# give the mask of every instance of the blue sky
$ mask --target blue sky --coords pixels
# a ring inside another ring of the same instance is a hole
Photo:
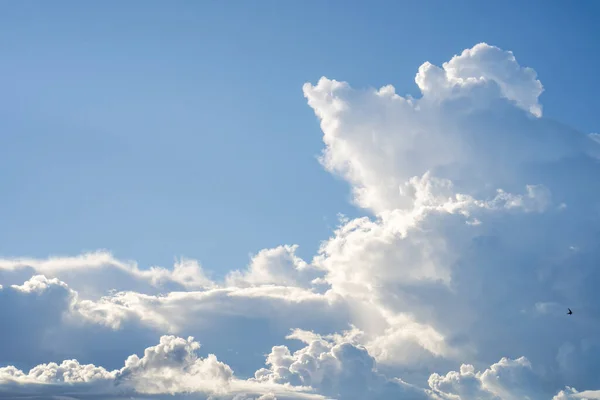
[[[318,123],[300,91],[304,82],[315,82],[323,75],[361,87],[394,84],[399,94],[419,93],[412,78],[421,62],[441,63],[457,51],[482,41],[512,50],[523,65],[534,65],[547,90],[542,96],[546,116],[556,118],[589,132],[599,125],[597,110],[600,103],[589,91],[600,83],[596,68],[600,45],[595,39],[600,8],[594,1],[581,1],[575,6],[546,1],[508,2],[353,2],[331,1],[265,2],[176,1],[81,2],[67,1],[3,2],[0,6],[0,108],[2,127],[0,158],[2,197],[0,211],[0,253],[5,256],[44,256],[107,248],[120,258],[137,260],[141,266],[157,265],[168,266],[180,255],[195,258],[218,275],[248,263],[248,253],[285,243],[300,245],[299,253],[309,258],[336,223],[336,213],[359,215],[350,204],[349,186],[326,173],[316,160],[322,145]]]

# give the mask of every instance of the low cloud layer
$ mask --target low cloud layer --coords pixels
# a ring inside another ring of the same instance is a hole
[[[414,76],[422,97],[399,96],[391,85],[378,89],[354,89],[351,84],[326,78],[303,85],[304,96],[318,118],[323,135],[322,167],[346,180],[364,216],[354,219],[343,218],[312,259],[301,259],[294,244],[258,251],[248,264],[215,282],[196,260],[181,260],[172,268],[143,268],[105,252],[43,259],[0,259],[0,316],[5,323],[0,338],[0,397],[63,395],[67,398],[155,398],[166,393],[182,398],[272,399],[283,398],[385,399],[599,399],[597,377],[600,366],[600,305],[596,300],[600,255],[595,240],[599,232],[600,141],[543,116],[540,98],[544,88],[533,69],[521,66],[512,53],[483,43],[466,50],[441,66],[424,63]]]
[[[186,339],[173,336],[161,336],[159,344],[145,349],[143,356],[133,354],[127,358],[122,368],[111,371],[90,364],[82,365],[76,360],[66,360],[59,364],[49,363],[38,365],[26,373],[11,366],[0,368],[0,387],[7,396],[23,396],[40,393],[53,394],[67,394],[83,398],[101,395],[109,397],[140,395],[148,397],[155,395],[176,395],[197,394],[193,397],[214,396],[224,398],[232,398],[250,393],[258,396],[275,396],[301,398],[322,398],[319,396],[302,393],[308,388],[294,388],[273,384],[260,386],[248,381],[236,379],[230,367],[217,359],[212,353],[205,358],[199,357],[196,352],[201,346],[191,337]]]

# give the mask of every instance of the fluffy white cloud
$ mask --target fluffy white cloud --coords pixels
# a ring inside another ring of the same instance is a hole
[[[466,49],[459,55],[454,56],[449,62],[444,62],[442,69],[427,62],[420,67],[415,80],[425,97],[432,97],[436,99],[444,99],[454,96],[463,89],[468,89],[492,82],[497,86],[500,96],[512,101],[519,107],[528,111],[539,118],[542,114],[542,108],[538,101],[543,89],[541,82],[536,78],[536,73],[533,69],[521,67],[517,62],[512,52],[502,50],[494,46],[490,46],[485,43],[479,43],[471,49]]]
[[[455,57],[441,68],[425,63],[419,70],[416,81],[424,95],[418,99],[399,96],[391,85],[379,89],[355,90],[347,83],[323,78],[315,85],[304,84],[304,95],[320,120],[326,146],[322,160],[327,169],[342,176],[353,186],[357,204],[378,213],[388,210],[412,208],[418,190],[403,188],[414,177],[420,178],[429,171],[434,177],[451,179],[457,193],[487,197],[497,189],[523,191],[529,177],[521,174],[526,164],[548,163],[583,153],[598,154],[599,147],[588,136],[571,130],[553,121],[535,117],[521,108],[538,110],[537,98],[543,88],[532,70],[520,67],[511,53],[485,44],[480,44]]]
[[[168,269],[154,266],[147,269],[140,269],[135,262],[117,260],[106,250],[73,257],[53,257],[46,259],[20,258],[6,259],[0,259],[0,277],[3,281],[14,284],[29,278],[33,274],[38,274],[68,282],[71,287],[77,290],[86,297],[96,298],[112,291],[133,290],[144,293],[160,293],[164,291],[183,290],[195,290],[213,287],[214,283],[207,277],[198,262],[194,260],[183,259],[177,262],[172,269]]]
[[[38,275],[20,285],[6,286],[0,290],[0,316],[4,322],[0,352],[5,357],[3,361],[30,367],[49,358],[84,358],[88,361],[96,360],[113,367],[133,350],[140,350],[164,333],[183,335],[196,334],[207,337],[206,344],[211,351],[240,353],[250,345],[256,351],[236,358],[231,363],[249,376],[262,360],[262,354],[289,331],[291,326],[305,326],[329,331],[346,328],[348,319],[347,305],[335,294],[318,294],[301,288],[269,285],[256,287],[207,289],[203,291],[171,292],[165,295],[149,295],[131,291],[113,293],[96,300],[82,299],[79,293],[60,280]]]
[[[444,377],[436,373],[431,375],[429,379],[429,385],[434,392],[444,399],[487,399],[491,400],[502,399],[508,400],[549,398],[542,385],[540,379],[532,370],[530,362],[524,356],[514,360],[503,358],[482,372],[475,372],[475,368],[471,365],[461,365],[459,372],[455,371],[449,372]]]
[[[262,285],[280,285],[300,287],[310,287],[311,282],[319,278],[319,271],[315,269],[295,254],[298,246],[280,246],[276,248],[262,250],[256,255],[252,259],[247,271],[243,272],[238,270],[230,272],[226,278],[226,283],[230,286],[239,286],[244,287]]]
[[[573,399],[588,400],[600,399],[600,390],[588,391],[579,392],[573,388],[569,387],[564,390],[561,390],[557,395],[553,397],[553,400],[569,400]]]
[[[233,376],[233,372],[229,366],[219,362],[213,354],[204,359],[199,358],[194,351],[201,347],[192,337],[185,339],[172,336],[163,336],[158,345],[146,349],[142,358],[132,354],[126,361],[125,366],[117,373],[117,383],[131,385],[139,392],[146,393],[174,393],[206,390],[213,391],[225,390]]]
[[[194,398],[206,398],[213,396],[220,398],[231,398],[248,393],[267,399],[276,396],[298,398],[322,398],[312,394],[308,388],[296,387],[275,384],[265,385],[258,385],[254,382],[241,380],[234,377],[232,369],[211,354],[203,359],[196,354],[201,345],[191,337],[186,339],[174,336],[162,336],[158,345],[146,348],[142,357],[130,355],[121,369],[110,371],[90,364],[82,365],[75,360],[66,360],[59,364],[51,363],[37,365],[26,373],[12,366],[0,368],[0,395],[19,396],[38,393],[83,397],[103,395],[107,398],[116,398],[121,396],[160,395],[194,394]]]
[[[547,375],[579,384],[591,384],[590,375],[568,359],[584,357],[582,352],[564,350],[565,342],[583,341],[595,349],[594,288],[599,277],[593,261],[600,258],[592,239],[598,233],[598,204],[595,198],[600,192],[597,161],[599,146],[589,136],[542,117],[538,99],[543,89],[533,70],[520,67],[511,53],[482,43],[458,55],[440,68],[425,62],[415,79],[423,95],[420,99],[398,96],[390,85],[379,89],[355,90],[348,83],[322,78],[316,85],[304,84],[304,94],[321,122],[326,147],[322,159],[323,166],[350,182],[357,203],[375,215],[345,222],[324,245],[313,263],[323,269],[333,290],[362,304],[354,323],[367,333],[365,344],[381,362],[409,365],[419,362],[441,366],[441,359],[468,360],[490,364],[505,356],[517,358],[524,354],[536,365],[545,365]],[[555,303],[564,312],[532,313],[534,306]],[[565,319],[566,306],[579,308],[579,318]],[[428,359],[419,347],[431,355]]]
[[[356,342],[355,337],[356,332],[350,332],[344,335],[336,335],[325,337],[308,332],[298,331],[287,337],[304,341],[307,346],[293,353],[285,346],[277,346],[273,348],[266,361],[269,368],[264,368],[257,371],[254,379],[259,382],[290,383],[296,386],[309,386],[328,396],[335,398],[354,399],[380,399],[397,398],[428,399],[427,392],[406,383],[399,379],[389,379],[377,372],[375,359],[369,354],[367,349]]]
[[[415,78],[422,97],[399,96],[391,85],[378,89],[353,89],[349,83],[324,78],[303,87],[306,99],[320,121],[325,147],[321,161],[325,168],[349,182],[355,201],[369,215],[342,220],[311,261],[299,258],[294,244],[259,251],[244,269],[230,272],[222,282],[211,280],[197,261],[183,260],[170,269],[156,267],[145,269],[102,252],[62,258],[0,260],[0,315],[7,324],[0,346],[1,362],[14,365],[2,369],[4,393],[102,394],[113,396],[139,394],[149,397],[170,393],[242,399],[324,395],[331,398],[542,399],[594,398],[594,391],[579,392],[571,387],[594,389],[600,364],[600,308],[596,301],[600,255],[595,239],[600,231],[600,163],[600,143],[595,135],[585,134],[543,117],[539,97],[544,88],[532,69],[520,66],[511,52],[480,43],[439,67],[424,62]],[[212,355],[198,356],[202,349],[187,336],[199,337]],[[145,349],[144,357],[131,356],[120,369],[113,364]],[[72,361],[42,364],[61,357]],[[572,307],[574,314],[567,317],[565,307]]]

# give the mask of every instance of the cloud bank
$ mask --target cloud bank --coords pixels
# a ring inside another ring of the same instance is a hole
[[[326,78],[303,86],[304,95],[321,125],[324,147],[320,161],[325,169],[345,180],[364,216],[354,219],[343,218],[312,259],[300,259],[295,244],[260,250],[245,267],[230,272],[223,281],[213,281],[196,260],[181,260],[172,268],[141,268],[132,261],[117,260],[108,251],[44,259],[0,259],[0,314],[4,323],[0,339],[0,395],[6,398],[62,396],[66,398],[158,398],[166,394],[179,398],[275,399],[280,398],[386,399],[600,399],[596,374],[600,369],[600,304],[597,300],[600,255],[596,242],[599,232],[600,144],[594,135],[583,133],[543,116],[540,98],[544,88],[533,69],[521,66],[512,53],[481,42],[440,66],[423,63],[414,78],[422,95],[418,98],[396,95],[394,87],[355,89],[348,83]],[[568,306],[575,314],[566,316]]]

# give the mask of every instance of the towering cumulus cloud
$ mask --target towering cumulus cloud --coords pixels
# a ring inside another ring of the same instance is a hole
[[[167,394],[183,398],[275,399],[282,398],[389,399],[599,399],[600,343],[600,306],[596,289],[600,282],[600,247],[596,246],[600,225],[600,140],[543,116],[539,98],[544,89],[534,70],[521,66],[510,52],[482,43],[457,55],[440,67],[425,62],[414,77],[422,95],[418,98],[399,96],[391,85],[376,89],[355,89],[348,83],[325,78],[303,85],[304,96],[320,122],[325,147],[320,160],[325,169],[347,181],[363,217],[342,220],[311,261],[299,258],[294,244],[259,251],[245,268],[230,272],[222,282],[209,280],[198,262],[185,259],[170,269],[156,267],[145,269],[102,252],[62,258],[0,260],[0,296],[3,325],[0,347],[0,396],[62,396],[66,398],[158,398]]]

